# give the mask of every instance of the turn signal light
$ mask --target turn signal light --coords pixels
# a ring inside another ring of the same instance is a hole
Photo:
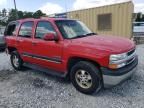
[[[118,67],[118,65],[116,64],[109,64],[109,68],[112,69],[117,69]]]

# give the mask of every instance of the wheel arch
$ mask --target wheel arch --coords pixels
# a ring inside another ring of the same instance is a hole
[[[98,62],[87,58],[79,57],[71,57],[68,59],[67,66],[67,73],[68,71],[67,76],[71,75],[70,74],[71,68],[77,63],[81,61],[86,61],[90,62],[96,66],[99,70],[101,75],[102,75],[102,73],[100,69],[101,66],[100,65]]]
[[[12,52],[18,50],[14,47],[8,46],[7,49],[8,49],[8,53],[11,54]]]

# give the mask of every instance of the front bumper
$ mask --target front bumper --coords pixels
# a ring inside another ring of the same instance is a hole
[[[114,86],[122,82],[127,79],[133,75],[133,73],[135,73],[137,69],[138,59],[138,57],[136,57],[134,61],[130,64],[122,68],[116,70],[112,70],[107,68],[102,67],[101,70],[103,74],[103,77],[104,87],[107,88]]]

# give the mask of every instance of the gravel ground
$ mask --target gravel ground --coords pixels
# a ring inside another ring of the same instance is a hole
[[[144,55],[144,45],[138,45],[137,48],[137,53],[139,56],[139,62],[138,69],[134,76],[129,80],[113,88],[100,91],[98,94],[88,95],[82,94],[79,92],[75,90],[71,83],[67,82],[60,78],[50,76],[44,73],[33,70],[28,69],[24,71],[16,71],[11,67],[10,63],[9,58],[6,54],[1,52],[0,55],[0,108],[144,108]]]

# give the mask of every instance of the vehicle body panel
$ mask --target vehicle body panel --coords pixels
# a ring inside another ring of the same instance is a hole
[[[30,21],[34,21],[34,25],[32,30],[32,34],[31,38],[24,38],[17,36],[19,35],[13,36],[6,36],[6,39],[7,47],[11,46],[12,47],[16,47],[16,48],[20,54],[20,55],[24,61],[29,63],[36,64],[43,67],[52,69],[61,72],[65,74],[68,73],[68,64],[70,59],[73,58],[80,58],[86,60],[92,61],[97,64],[101,67],[108,68],[109,64],[109,59],[111,54],[120,54],[135,49],[135,47],[134,43],[130,40],[111,36],[95,35],[80,38],[72,39],[64,39],[61,33],[57,27],[55,23],[56,20],[68,20],[66,19],[45,18],[42,19],[33,19],[19,20],[20,24],[20,26],[23,22]],[[46,21],[50,22],[55,29],[57,35],[59,40],[57,41],[48,41],[41,39],[37,39],[36,40],[35,35],[37,24],[38,21]],[[18,34],[19,30],[20,29],[17,29],[16,34]],[[20,27],[21,26],[17,27],[20,28]]]

